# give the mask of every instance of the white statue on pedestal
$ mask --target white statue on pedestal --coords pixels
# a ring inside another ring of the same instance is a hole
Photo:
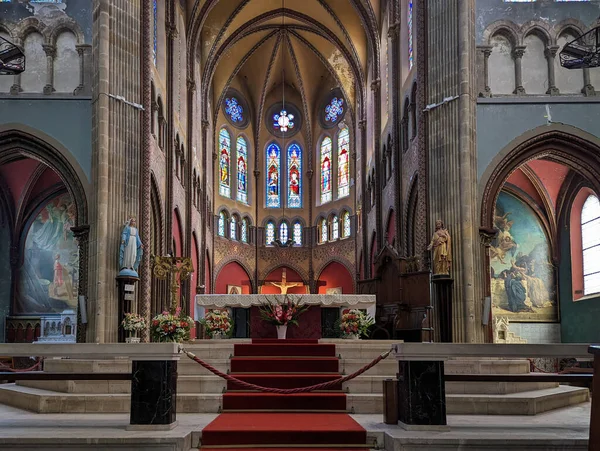
[[[143,245],[139,236],[139,232],[136,226],[136,221],[135,217],[131,217],[126,223],[121,234],[120,255],[119,266],[121,270],[126,269],[137,271],[143,252]]]

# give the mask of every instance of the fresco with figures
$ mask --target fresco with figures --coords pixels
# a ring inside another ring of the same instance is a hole
[[[76,209],[69,194],[61,194],[46,202],[37,213],[26,232],[23,257],[19,271],[19,276],[14,308],[14,314],[42,314],[62,312],[66,309],[77,309],[78,261],[78,247],[71,230],[75,223]]]
[[[490,250],[491,284],[493,315],[506,317],[512,322],[549,322],[558,321],[559,317],[554,268],[552,264],[550,244],[539,217],[526,203],[514,196],[503,191],[499,195],[497,202],[494,221],[498,234],[492,243]]]

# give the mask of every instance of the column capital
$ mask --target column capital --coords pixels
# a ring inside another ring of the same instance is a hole
[[[544,53],[546,58],[555,58],[557,53],[560,48],[560,46],[548,46],[545,50],[545,52]]]
[[[380,89],[381,85],[381,79],[377,79],[373,81],[372,80],[371,86],[371,90],[373,91],[377,91]]]
[[[358,126],[361,131],[364,130],[366,130],[366,120],[361,120],[358,122]]]
[[[208,121],[207,120],[203,120],[201,121],[201,125],[204,131],[205,130],[210,126],[208,125],[210,125]]]
[[[188,78],[187,81],[187,89],[190,91],[195,91],[196,89],[196,83],[194,79],[190,78]]]
[[[523,57],[525,52],[526,47],[524,46],[518,46],[513,49],[512,55],[514,59],[518,59]]]
[[[166,22],[166,29],[167,37],[170,39],[175,39],[178,35],[177,27],[176,27],[175,23],[170,22]]]
[[[477,48],[483,53],[484,57],[489,58],[490,54],[491,55],[493,48],[492,46],[478,46]]]
[[[259,178],[261,173],[260,170],[256,170],[256,168],[253,172],[255,179],[258,179]]]
[[[42,47],[47,56],[51,57],[55,57],[56,55],[56,48],[54,45],[44,44],[43,43]]]
[[[496,237],[498,233],[497,229],[481,227],[479,229],[479,233],[481,242],[484,246],[489,247],[494,238]]]
[[[76,50],[78,54],[80,57],[84,56],[86,48],[86,46],[78,45],[76,46]]]
[[[400,22],[395,22],[391,24],[390,25],[388,31],[388,38],[392,38],[398,35],[400,31],[401,26]]]
[[[311,169],[309,169],[306,173],[307,176],[309,180],[313,180],[312,179],[314,175],[314,171]]]

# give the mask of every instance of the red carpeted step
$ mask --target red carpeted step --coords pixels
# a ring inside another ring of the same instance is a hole
[[[247,447],[224,448],[218,447],[220,448],[203,447],[199,450],[206,451],[239,451],[245,449],[255,451],[291,451],[289,450],[298,451],[367,451],[371,449],[369,446],[362,447],[342,448],[337,447],[335,448],[330,448],[312,447],[308,448],[288,447],[283,448],[277,447],[276,448],[270,447],[261,448],[254,445]]]
[[[223,394],[223,410],[312,410],[323,410],[346,411],[346,395],[343,393],[315,393],[285,394],[287,395],[269,393],[253,392],[231,392]]]
[[[255,339],[251,339],[253,344],[260,344],[275,343],[280,344],[293,343],[300,344],[298,343],[311,344],[316,344],[320,341],[317,339]]]
[[[269,373],[273,372],[290,373],[334,373],[339,371],[339,358],[329,357],[297,358],[290,358],[282,357],[274,358],[248,357],[233,357],[231,360],[231,373]]]
[[[336,374],[327,375],[323,374],[236,374],[229,374],[236,378],[262,387],[288,389],[306,387],[338,379],[343,376]],[[227,387],[228,390],[248,390],[247,388],[240,386],[234,382],[228,380]],[[327,390],[342,390],[342,384],[339,383],[331,387],[325,389]]]
[[[256,344],[234,344],[234,356],[241,356],[298,356],[311,357],[315,356],[328,357],[335,357],[335,344],[301,343],[287,343],[283,344],[273,343]]]
[[[355,445],[366,444],[366,431],[356,421],[346,414],[316,413],[312,414],[294,413],[222,413],[202,431],[202,443],[203,447],[235,445],[275,445],[285,449],[285,444],[306,445],[320,445],[325,448],[329,445]]]

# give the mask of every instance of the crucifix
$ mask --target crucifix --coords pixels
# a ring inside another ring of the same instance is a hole
[[[281,294],[287,294],[288,288],[290,288],[298,286],[302,286],[305,285],[301,282],[292,282],[288,283],[287,281],[286,268],[283,268],[282,274],[282,278],[281,282],[266,282],[266,284],[277,287],[281,290]]]

